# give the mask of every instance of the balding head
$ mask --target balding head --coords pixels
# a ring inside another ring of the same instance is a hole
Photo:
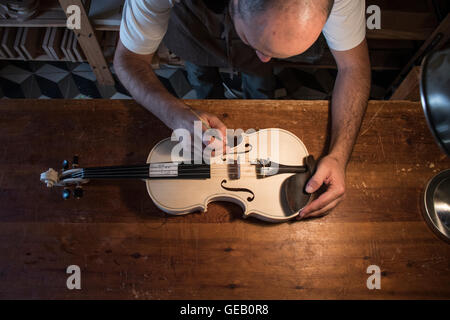
[[[261,61],[265,62],[269,61],[271,57],[280,58],[286,58],[300,54],[307,50],[318,38],[333,6],[333,0],[286,0],[282,1],[272,0],[232,0],[230,7],[236,30],[243,42],[254,48]]]

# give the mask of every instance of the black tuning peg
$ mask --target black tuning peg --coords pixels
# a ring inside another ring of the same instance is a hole
[[[76,154],[73,158],[72,166],[73,168],[77,168],[79,163],[79,158]]]
[[[62,193],[62,196],[64,200],[66,200],[70,198],[70,193],[71,193],[69,189],[67,188],[65,188]]]
[[[81,186],[77,186],[76,188],[75,186],[74,192],[74,196],[76,199],[80,199],[83,195],[83,190]]]
[[[69,162],[67,160],[63,160],[62,165],[63,170],[67,170],[69,166]]]

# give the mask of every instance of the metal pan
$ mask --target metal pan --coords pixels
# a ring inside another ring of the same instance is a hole
[[[423,60],[421,70],[421,76],[420,86],[421,100],[426,119],[429,127],[435,139],[443,151],[450,156],[450,48],[443,50],[434,52],[429,55]]]

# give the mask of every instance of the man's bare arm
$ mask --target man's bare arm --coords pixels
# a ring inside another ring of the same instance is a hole
[[[135,54],[124,47],[121,41],[119,40],[114,59],[114,65],[115,71],[122,83],[136,101],[156,116],[169,127],[174,128],[177,124],[177,117],[186,106],[178,99],[172,96],[163,86],[153,71],[151,66],[151,62],[154,54],[144,55]]]
[[[193,131],[193,123],[197,118],[181,100],[171,95],[161,83],[152,69],[151,62],[154,54],[144,55],[137,54],[127,49],[119,39],[114,59],[114,65],[115,71],[122,83],[136,101],[156,116],[171,129],[184,128]],[[222,122],[215,116],[206,112],[196,111],[212,128],[217,128],[224,134],[226,129]]]
[[[330,150],[329,154],[337,159],[345,167],[349,159],[358,134],[367,105],[370,92],[370,83],[371,79],[370,63],[367,46],[365,39],[361,44],[353,49],[346,51],[332,51],[338,67],[338,73],[332,97],[332,129]]]
[[[338,67],[338,74],[333,92],[332,103],[332,123],[331,142],[329,154],[320,161],[315,175],[309,181],[305,191],[312,193],[316,191],[323,185],[328,186],[326,191],[302,210],[299,218],[319,216],[334,208],[343,198],[345,191],[345,171],[364,116],[370,91],[370,63],[366,41],[364,40],[359,46],[347,51],[332,51]]]

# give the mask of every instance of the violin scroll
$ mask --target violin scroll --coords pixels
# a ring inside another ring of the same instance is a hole
[[[83,195],[83,190],[81,185],[90,181],[81,177],[80,173],[84,169],[78,168],[78,156],[74,156],[72,164],[72,169],[69,169],[69,161],[65,160],[62,163],[62,170],[59,172],[50,167],[46,172],[40,173],[40,181],[50,188],[55,186],[64,187],[62,194],[63,199],[69,199],[71,194],[69,186],[76,186],[73,192],[75,199],[80,199]]]

